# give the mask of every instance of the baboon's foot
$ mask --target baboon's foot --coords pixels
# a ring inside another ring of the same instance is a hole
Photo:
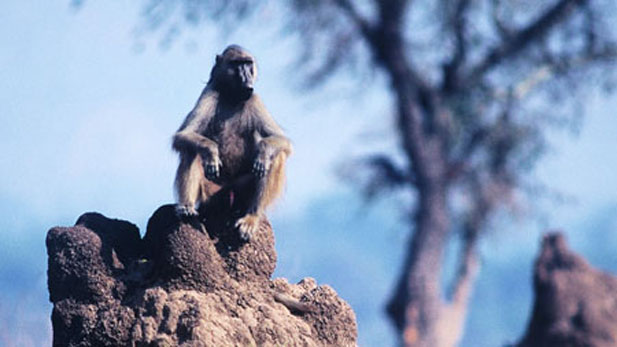
[[[251,236],[258,231],[260,224],[260,219],[258,215],[248,214],[241,218],[236,221],[235,226],[237,228],[241,238],[246,241],[249,241]]]
[[[193,218],[198,216],[198,213],[194,207],[188,205],[178,204],[175,208],[176,214],[179,218],[185,220],[183,219]]]

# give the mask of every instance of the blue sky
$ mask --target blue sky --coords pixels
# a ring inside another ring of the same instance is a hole
[[[241,43],[257,56],[261,74],[257,87],[268,108],[294,141],[295,153],[289,162],[287,195],[271,212],[280,257],[277,275],[296,281],[308,275],[333,286],[357,310],[362,345],[393,344],[392,332],[382,314],[382,305],[394,281],[407,233],[395,199],[383,201],[365,210],[353,188],[343,184],[335,173],[341,159],[375,146],[392,147],[390,101],[382,89],[367,88],[357,97],[336,91],[346,86],[345,79],[336,80],[317,92],[299,92],[299,79],[293,75],[287,50],[294,47],[293,39],[281,39],[275,27],[258,30],[248,27],[223,36],[211,26],[182,34],[167,50],[159,49],[160,35],[141,32],[138,1],[90,1],[77,12],[65,1],[8,0],[0,14],[0,205],[0,323],[0,345],[37,345],[50,339],[49,306],[46,301],[46,259],[44,245],[45,232],[54,225],[72,225],[79,215],[90,210],[134,222],[143,230],[150,214],[161,204],[173,201],[172,184],[177,159],[170,149],[170,138],[195,101],[205,83],[215,55],[229,43]],[[531,266],[542,230],[560,227],[568,233],[574,248],[588,256],[593,263],[613,272],[617,270],[617,260],[609,255],[616,245],[617,207],[617,150],[616,97],[604,98],[594,95],[588,99],[587,118],[579,136],[551,134],[554,147],[534,173],[552,187],[576,198],[566,206],[542,202],[541,222],[502,220],[482,240],[484,270],[480,276],[464,346],[489,346],[511,341],[521,334],[531,303]],[[375,86],[386,86],[379,75],[370,80]],[[521,289],[506,296],[503,289],[515,287]]]

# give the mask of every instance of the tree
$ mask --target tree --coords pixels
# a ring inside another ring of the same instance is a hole
[[[412,231],[400,277],[387,308],[405,346],[453,346],[461,338],[469,298],[477,268],[477,241],[495,213],[513,206],[525,195],[529,170],[541,155],[545,144],[545,130],[577,117],[581,93],[611,79],[609,74],[617,53],[614,34],[610,27],[610,19],[614,19],[615,7],[611,0],[553,0],[547,1],[509,0],[378,0],[358,2],[347,0],[291,0],[282,4],[288,28],[302,39],[301,63],[311,86],[319,85],[337,70],[364,63],[363,68],[376,67],[389,81],[403,162],[394,160],[391,153],[378,153],[365,159],[367,176],[364,185],[369,195],[395,190],[405,190],[414,193]],[[183,21],[194,24],[209,20],[224,21],[255,15],[272,5],[252,0],[177,0],[173,1],[149,0],[145,8],[146,20],[160,27],[180,12]],[[450,295],[444,295],[442,280],[443,257],[447,243],[453,236],[459,236],[462,244],[457,270]]]

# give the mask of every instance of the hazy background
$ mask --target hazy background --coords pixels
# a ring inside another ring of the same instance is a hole
[[[346,159],[366,146],[390,136],[390,99],[373,88],[359,96],[351,94],[345,80],[335,79],[318,92],[303,92],[291,66],[293,38],[282,39],[276,26],[256,33],[239,30],[226,35],[206,26],[197,31],[187,31],[168,42],[161,34],[149,33],[140,20],[140,1],[89,2],[77,12],[65,1],[4,0],[0,20],[0,346],[51,345],[50,305],[47,300],[45,238],[48,228],[58,225],[72,225],[82,212],[99,211],[109,217],[125,219],[137,224],[143,232],[149,216],[159,205],[173,201],[172,184],[177,159],[170,149],[170,138],[193,105],[207,80],[215,55],[230,43],[240,43],[256,55],[261,70],[257,88],[269,109],[294,142],[295,152],[289,163],[287,193],[270,214],[275,229],[279,259],[276,276],[287,277],[292,283],[309,276],[334,287],[352,306],[357,314],[361,346],[394,345],[395,337],[382,310],[397,273],[408,228],[395,197],[367,206],[352,186],[344,184],[336,170]],[[584,254],[594,265],[613,272],[617,271],[617,180],[617,123],[614,116],[617,100],[593,96],[587,106],[587,116],[578,136],[552,135],[554,150],[542,160],[534,174],[567,197],[564,204],[541,200],[533,219],[499,221],[481,243],[483,267],[475,290],[463,346],[494,346],[513,341],[522,334],[532,303],[531,272],[541,233],[551,227],[565,230],[574,249]],[[378,76],[365,82],[386,85]]]

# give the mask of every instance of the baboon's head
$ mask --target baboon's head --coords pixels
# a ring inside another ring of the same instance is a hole
[[[246,100],[252,95],[257,74],[257,68],[254,59],[250,53],[243,48],[237,45],[230,45],[221,54],[216,56],[216,63],[211,74],[211,81],[216,90],[228,98],[239,100]]]

